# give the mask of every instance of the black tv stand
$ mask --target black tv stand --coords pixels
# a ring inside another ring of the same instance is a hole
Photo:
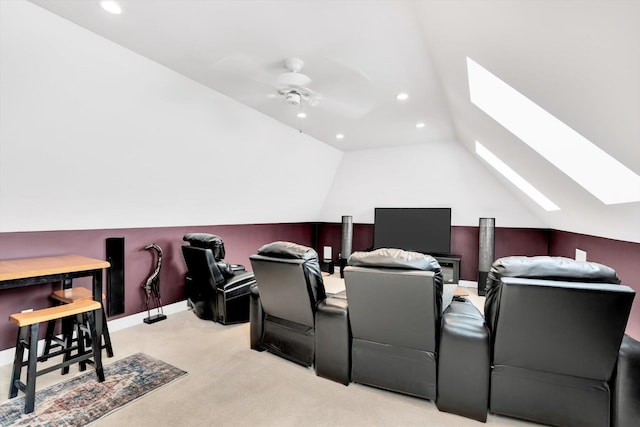
[[[461,256],[457,255],[449,254],[447,255],[431,255],[436,259],[440,265],[442,269],[443,279],[444,284],[459,284],[460,270]]]

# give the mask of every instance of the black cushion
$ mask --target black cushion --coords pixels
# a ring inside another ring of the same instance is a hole
[[[551,280],[620,284],[620,280],[613,268],[594,262],[577,261],[573,259],[561,257],[541,256],[528,257],[524,256],[511,256],[498,259],[493,264],[487,281],[488,285],[495,285],[503,277],[540,278]]]
[[[613,268],[593,262],[577,261],[569,258],[544,256],[527,257],[523,256],[511,256],[498,259],[493,264],[488,274],[486,286],[486,297],[484,311],[488,326],[493,331],[495,327],[496,319],[500,301],[501,277],[511,277],[552,280],[570,282],[620,284],[620,280]]]
[[[257,252],[260,255],[279,258],[301,259],[306,260],[318,260],[317,252],[312,248],[290,242],[278,241],[266,244],[259,248]]]
[[[388,268],[410,270],[430,271],[434,272],[434,283],[438,291],[440,301],[443,291],[443,279],[441,267],[436,259],[429,255],[416,252],[393,248],[381,248],[376,250],[367,252],[355,252],[348,258],[347,262],[349,266],[380,268]]]
[[[415,252],[392,248],[381,248],[376,250],[367,252],[354,252],[349,258],[347,262],[350,266],[371,267],[398,268],[438,272],[442,269],[436,259],[428,255]]]
[[[189,233],[183,236],[183,240],[188,242],[192,246],[212,250],[215,260],[220,261],[224,259],[225,255],[225,250],[222,238],[216,235],[207,233]]]

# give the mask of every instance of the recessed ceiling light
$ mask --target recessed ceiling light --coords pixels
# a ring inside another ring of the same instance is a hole
[[[306,118],[307,116],[305,112],[299,112],[297,115],[298,118]]]
[[[425,127],[425,123],[424,122],[420,122],[416,124],[416,128],[423,128]]]
[[[101,3],[101,7],[105,10],[113,14],[121,14],[122,11],[120,7],[116,2],[112,1],[102,1]]]
[[[396,99],[399,100],[405,100],[409,97],[407,93],[400,93],[396,95]]]
[[[337,135],[336,133],[336,138],[338,139],[342,139],[344,138],[344,134],[338,133]]]

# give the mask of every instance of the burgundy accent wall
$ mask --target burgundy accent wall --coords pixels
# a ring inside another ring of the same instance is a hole
[[[143,248],[150,243],[156,243],[163,249],[163,261],[160,279],[162,302],[167,305],[184,299],[184,276],[186,269],[180,247],[187,242],[182,241],[183,235],[189,232],[205,232],[220,235],[225,242],[226,262],[243,264],[250,270],[249,258],[261,245],[277,240],[285,240],[312,246],[312,230],[308,223],[286,224],[234,225],[130,229],[0,233],[0,259],[10,259],[75,254],[106,260],[104,240],[108,237],[125,237],[125,313],[111,318],[135,314],[146,310],[144,291],[142,286],[155,267],[155,254]],[[16,327],[7,321],[9,315],[29,308],[37,309],[51,306],[49,296],[52,290],[59,288],[59,284],[45,284],[0,291],[0,350],[15,346]],[[92,287],[90,278],[81,278],[74,281],[74,286]],[[104,288],[106,293],[106,277],[104,277]]]
[[[631,287],[637,292],[627,325],[627,333],[636,339],[640,339],[640,286],[640,243],[629,242],[563,231],[551,230],[549,244],[549,255],[575,258],[575,248],[587,251],[587,260],[607,265],[615,269],[623,284]]]
[[[290,223],[286,224],[261,224],[127,229],[0,233],[0,259],[9,259],[70,254],[77,254],[105,260],[105,238],[110,237],[125,237],[125,313],[114,318],[138,313],[146,310],[142,285],[155,267],[154,253],[143,249],[148,243],[157,243],[163,250],[164,255],[160,281],[163,304],[167,305],[184,299],[183,277],[186,270],[180,248],[183,244],[182,236],[189,232],[205,232],[219,235],[224,239],[227,262],[243,264],[250,270],[249,257],[262,245],[280,239],[314,247],[321,255],[323,246],[332,246],[334,260],[338,259],[341,243],[341,223]],[[640,244],[554,230],[498,227],[495,235],[496,258],[512,255],[545,255],[575,257],[575,247],[587,251],[588,260],[609,265],[617,271],[623,282],[640,293]],[[15,346],[16,328],[5,319],[11,314],[30,307],[36,309],[50,306],[49,293],[60,285],[46,284],[0,291],[0,350]],[[466,226],[452,226],[452,253],[461,256],[461,280],[477,281],[478,260],[478,227]],[[367,250],[373,246],[373,224],[354,224],[352,251]],[[626,333],[640,340],[640,296],[635,300]],[[90,288],[90,279],[77,279],[75,284]]]
[[[324,245],[332,247],[332,256],[334,261],[337,261],[340,255],[341,247],[341,223],[317,223],[313,225],[317,231],[317,244],[315,248],[318,253],[322,257]],[[363,251],[369,249],[373,246],[373,224],[353,224],[353,230],[352,251]]]

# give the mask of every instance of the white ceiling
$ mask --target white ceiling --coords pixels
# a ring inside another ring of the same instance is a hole
[[[640,210],[640,202],[607,211],[600,202],[470,102],[466,71],[468,56],[640,175],[640,0],[423,0],[362,0],[344,1],[322,0],[229,0],[119,0],[123,13],[115,16],[102,10],[98,0],[30,0],[40,6],[312,136],[343,151],[457,140],[473,153],[475,140],[479,141],[563,209],[562,218],[554,214],[548,221],[565,230],[578,218],[590,224],[599,221],[604,212],[621,212],[633,218]],[[309,116],[302,120],[296,117],[299,108],[286,104],[276,93],[275,81],[284,68],[283,59],[294,56],[306,61],[302,71],[313,79],[310,87],[323,96],[316,107],[303,106]],[[409,100],[401,102],[394,98],[399,91],[409,93]],[[421,130],[414,127],[419,121],[426,124]],[[336,133],[344,133],[345,139],[337,140]],[[515,188],[514,195],[527,199]]]
[[[116,16],[105,12],[97,1],[33,0],[36,4],[280,121],[342,150],[351,150],[456,139],[439,80],[427,51],[413,4],[407,1],[257,1],[183,0],[177,1],[119,0],[123,13]],[[304,119],[296,118],[300,108],[285,103],[282,96],[276,96],[276,79],[284,70],[284,59],[297,56],[305,61],[303,73],[312,78],[311,88],[322,96],[316,106],[302,105],[308,116]],[[409,100],[400,103],[394,96],[401,92],[409,93]],[[416,129],[417,122],[425,122],[425,128]],[[338,133],[344,134],[344,140],[335,139]]]

